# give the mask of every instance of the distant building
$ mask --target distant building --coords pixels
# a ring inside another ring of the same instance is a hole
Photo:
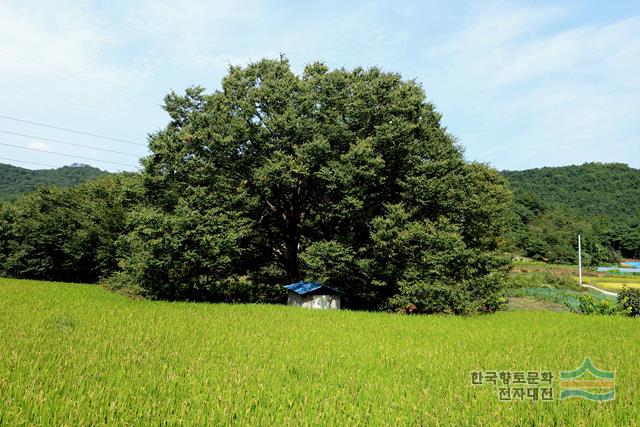
[[[307,282],[302,281],[285,286],[288,290],[288,305],[298,306],[302,307],[318,309],[340,309],[340,301],[342,292],[328,286],[315,282]]]

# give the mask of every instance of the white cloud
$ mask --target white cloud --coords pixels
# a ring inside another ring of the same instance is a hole
[[[623,78],[626,82],[638,84],[638,79],[630,79],[629,66],[636,68],[640,63],[640,18],[632,18],[602,26],[588,26],[569,29],[529,43],[511,45],[506,51],[502,67],[495,69],[496,75],[492,82],[496,85],[503,85],[561,73],[575,76],[579,78],[597,76],[608,78]]]
[[[483,2],[467,16],[467,24],[462,29],[451,37],[446,49],[452,49],[454,54],[468,53],[474,51],[480,55],[486,54],[488,49],[492,49],[517,40],[521,40],[527,37],[567,14],[568,10],[556,6],[552,7],[522,7],[514,8],[504,4],[499,5]]]
[[[298,70],[310,61],[323,60],[333,65],[374,65],[393,55],[399,45],[406,43],[408,35],[406,31],[379,20],[381,11],[390,6],[386,4],[351,4],[334,11],[335,5],[322,6],[305,3],[287,5],[257,0],[233,1],[179,0],[163,1],[147,0],[130,6],[126,14],[126,26],[131,37],[149,41],[153,55],[178,68],[187,70],[202,69],[224,71],[229,63],[237,65],[284,53]]]
[[[50,75],[54,72],[58,78],[78,80],[95,84],[121,84],[129,81],[130,73],[112,65],[102,59],[106,51],[116,43],[116,39],[104,29],[90,11],[72,3],[61,2],[60,4],[48,5],[44,2],[31,5],[25,2],[12,4],[0,4],[0,59],[3,73],[26,74],[33,76]]]
[[[181,0],[163,1],[147,0],[130,5],[124,18],[128,36],[148,42],[151,47],[150,52],[162,61],[183,68],[226,68],[228,63],[238,61],[246,62],[249,54],[260,54],[253,47],[242,44],[247,39],[253,39],[254,43],[261,42],[253,36],[257,26],[256,19],[260,17],[262,6],[260,1],[249,0],[241,1],[226,0],[213,2],[209,1]],[[230,45],[235,46],[234,52],[224,48]]]
[[[50,147],[48,143],[39,141],[37,142],[31,142],[26,144],[27,148],[38,150],[50,151]]]
[[[571,16],[571,10],[539,7],[535,9],[502,7],[499,12],[476,11],[465,27],[451,37],[443,48],[427,52],[430,63],[440,63],[447,73],[431,74],[431,79],[443,93],[454,94],[443,102],[446,119],[451,116],[446,110],[453,111],[458,116],[454,133],[458,133],[471,159],[489,160],[498,167],[529,167],[549,163],[577,163],[608,158],[607,145],[634,139],[640,143],[637,134],[637,107],[640,103],[640,79],[636,78],[640,65],[640,17],[632,17],[612,22],[586,25],[563,25],[565,19]]]
[[[481,80],[483,87],[508,85],[560,73],[568,73],[579,77],[602,73],[624,73],[626,82],[630,76],[628,65],[640,65],[640,16],[602,25],[587,25],[557,30],[563,19],[570,15],[570,11],[556,7],[528,9],[504,7],[497,11],[493,9],[479,11],[462,30],[452,36],[443,47],[427,51],[429,59],[443,60],[448,67],[463,73],[474,75],[476,81]]]

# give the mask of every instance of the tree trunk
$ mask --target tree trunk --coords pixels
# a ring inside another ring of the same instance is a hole
[[[296,230],[295,235],[290,235],[287,244],[287,273],[288,279],[290,283],[294,283],[300,280],[299,264],[298,257],[298,247],[299,241]]]
[[[286,225],[287,231],[287,243],[286,241],[288,262],[287,269],[288,278],[291,284],[301,279],[299,265],[299,253],[300,231],[299,227],[303,217],[301,210],[300,195],[301,188],[298,187],[292,200],[291,211]]]

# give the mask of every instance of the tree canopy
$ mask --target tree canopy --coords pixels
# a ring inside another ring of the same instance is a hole
[[[170,93],[163,104],[171,119],[166,127],[150,136],[150,156],[143,160],[143,203],[129,216],[128,233],[121,241],[121,271],[113,282],[138,284],[148,296],[159,298],[220,301],[271,301],[283,298],[282,285],[301,279],[318,280],[346,291],[345,306],[366,309],[402,309],[408,307],[423,312],[494,311],[501,303],[501,279],[509,259],[501,255],[501,241],[510,194],[498,172],[483,164],[465,162],[460,146],[441,124],[441,118],[418,83],[378,69],[330,70],[321,63],[310,64],[299,76],[293,73],[287,60],[283,58],[230,68],[221,89],[209,94],[201,87],[191,87],[183,94]]]

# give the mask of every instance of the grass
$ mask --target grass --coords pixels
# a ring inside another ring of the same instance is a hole
[[[0,279],[0,425],[204,425],[233,423],[247,425],[378,425],[401,424],[424,425],[633,425],[640,417],[639,319],[542,312],[508,312],[476,317],[414,316],[342,311],[317,311],[281,306],[174,303],[130,300],[95,286]],[[599,368],[616,371],[616,400],[602,403],[574,399],[544,403],[522,402],[500,403],[491,386],[470,387],[471,370],[550,370],[555,372],[577,368],[588,355]]]
[[[517,261],[512,263],[513,270],[517,272],[541,272],[539,271],[550,272],[559,275],[573,275],[578,273],[578,266],[576,265],[551,264],[538,261]],[[583,275],[597,275],[595,269],[583,268]]]
[[[519,296],[517,297],[510,297],[507,309],[509,311],[552,311],[559,312],[570,311],[565,305],[544,299],[538,299],[534,297],[526,296]]]
[[[546,301],[564,306],[568,310],[567,305],[576,308],[580,305],[579,298],[582,295],[587,294],[599,300],[606,299],[616,301],[615,297],[608,296],[602,293],[592,290],[581,289],[577,290],[569,289],[561,289],[549,287],[524,287],[510,290],[509,295],[512,297],[520,297],[531,298],[540,301]]]

